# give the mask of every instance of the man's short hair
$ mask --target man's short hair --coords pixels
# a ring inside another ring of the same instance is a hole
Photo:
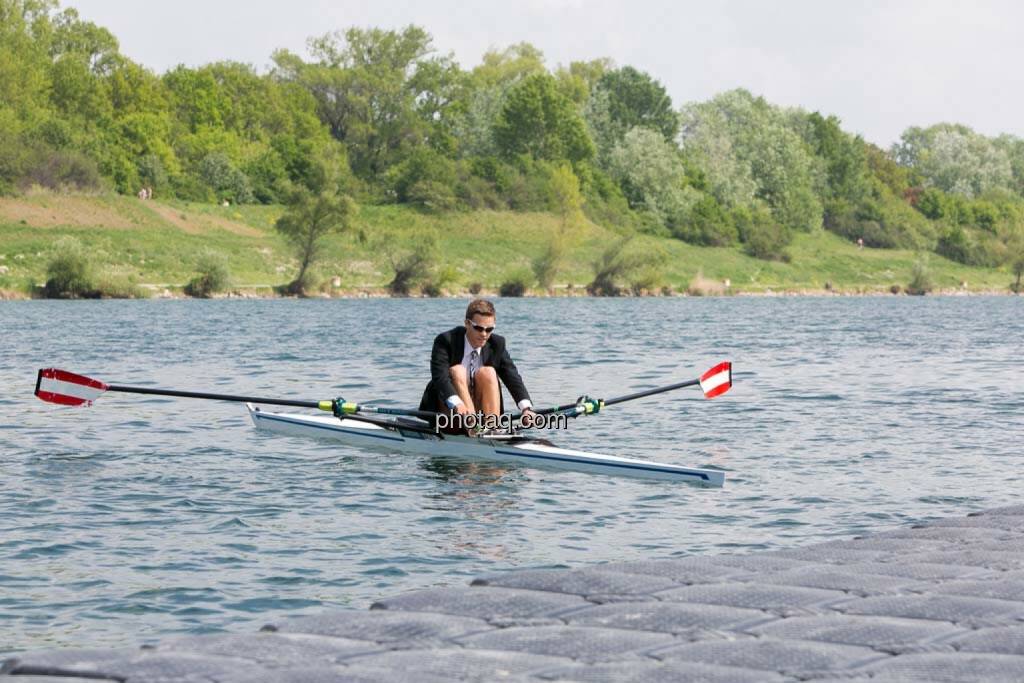
[[[466,320],[472,320],[474,315],[478,314],[485,316],[496,317],[494,304],[490,301],[485,299],[476,299],[471,301],[466,310]]]

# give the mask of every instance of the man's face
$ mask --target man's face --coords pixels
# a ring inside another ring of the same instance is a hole
[[[467,337],[472,347],[477,348],[483,346],[493,331],[495,324],[495,317],[481,314],[474,314],[473,318],[465,322],[467,333]]]

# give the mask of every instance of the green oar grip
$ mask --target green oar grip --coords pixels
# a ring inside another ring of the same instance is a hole
[[[359,404],[352,402],[348,402],[340,397],[330,401],[320,401],[320,409],[331,411],[336,416],[340,417],[344,415],[353,415],[359,412]]]

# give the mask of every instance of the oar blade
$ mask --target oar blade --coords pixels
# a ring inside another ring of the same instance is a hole
[[[727,361],[719,364],[708,370],[700,377],[699,384],[706,398],[710,399],[721,395],[728,391],[732,385],[732,366],[731,362]]]
[[[55,368],[39,369],[36,386],[35,395],[43,401],[70,406],[88,406],[108,389],[108,385],[98,380]]]

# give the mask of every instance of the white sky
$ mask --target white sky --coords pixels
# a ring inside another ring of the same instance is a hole
[[[63,0],[62,5],[77,8],[83,17],[111,30],[121,43],[122,53],[160,73],[180,62],[192,66],[220,60],[242,61],[265,70],[275,49],[283,47],[305,55],[306,38],[353,26],[399,28],[412,23],[428,30],[439,53],[453,53],[463,69],[475,66],[487,49],[527,41],[543,50],[549,67],[602,57],[649,72],[666,87],[676,107],[742,86],[776,104],[838,115],[845,129],[887,148],[908,126],[961,122],[988,136],[1003,133],[1024,136],[1024,5],[1005,0],[879,0],[671,1],[521,0],[517,2],[472,2],[453,0],[288,0],[281,2],[226,0],[176,0],[172,2],[126,2],[122,0]]]

